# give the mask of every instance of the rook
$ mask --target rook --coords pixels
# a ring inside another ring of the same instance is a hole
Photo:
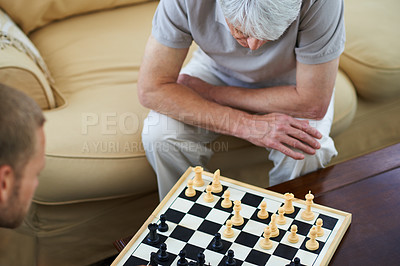
[[[204,185],[204,179],[203,181],[202,176],[203,168],[201,166],[197,166],[194,168],[195,176],[193,181],[193,185],[196,187],[200,187]]]
[[[159,243],[159,237],[157,233],[157,229],[158,227],[156,223],[151,223],[148,225],[149,233],[147,239],[147,243],[151,245],[155,245]]]

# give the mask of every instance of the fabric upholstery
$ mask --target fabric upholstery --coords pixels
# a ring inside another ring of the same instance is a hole
[[[93,13],[66,19],[49,25],[31,35],[33,41],[41,51],[55,79],[55,83],[67,102],[58,108],[45,112],[46,119],[45,130],[47,138],[46,152],[47,166],[41,175],[41,184],[36,191],[35,200],[42,203],[73,202],[116,197],[156,191],[155,177],[146,159],[141,140],[142,121],[147,116],[148,110],[142,107],[137,98],[136,83],[142,53],[136,51],[143,51],[151,29],[151,18],[158,3],[153,2],[139,5]]]
[[[400,32],[398,28],[400,24],[400,16],[397,14],[400,9],[400,2],[397,0],[384,0],[380,1],[370,0],[347,0],[345,3],[345,17],[347,36],[346,48],[341,58],[340,66],[350,78],[357,89],[357,93],[363,97],[370,100],[386,100],[400,95]]]
[[[96,11],[103,10],[130,4],[145,2],[150,0],[87,0],[83,1],[79,0],[42,0],[38,1],[26,0],[0,0],[0,7],[4,9],[12,18],[15,22],[21,26],[25,33],[29,33],[34,30],[47,24],[55,20],[59,20],[71,16]]]
[[[42,109],[49,109],[55,107],[55,100],[50,85],[51,76],[44,61],[39,52],[30,40],[7,15],[0,8],[0,80],[7,85],[23,91],[35,99]]]

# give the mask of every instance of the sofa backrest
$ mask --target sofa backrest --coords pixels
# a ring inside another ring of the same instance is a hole
[[[32,0],[0,0],[0,6],[22,29],[26,34],[53,21],[65,18],[71,16],[85,13],[117,7],[125,5],[152,1],[150,0],[40,0],[36,1]]]

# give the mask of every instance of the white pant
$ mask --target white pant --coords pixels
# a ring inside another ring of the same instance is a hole
[[[142,139],[148,160],[156,173],[158,182],[158,187],[160,199],[163,199],[179,178],[189,166],[201,166],[205,167],[213,153],[207,145],[219,136],[217,133],[193,126],[188,125],[164,115],[151,110],[144,122],[144,127],[142,133]],[[317,129],[324,137],[320,140],[321,147],[314,156],[305,154],[305,159],[301,160],[295,160],[276,150],[269,149],[269,159],[274,162],[274,167],[269,173],[269,184],[272,186],[297,177],[324,167],[337,153],[333,141],[329,136],[331,126],[333,117],[334,97],[332,97],[328,110],[324,118],[318,121],[314,120],[309,120],[311,125]],[[213,85],[227,85],[212,74],[210,70],[196,54],[189,63],[181,72],[197,77]]]

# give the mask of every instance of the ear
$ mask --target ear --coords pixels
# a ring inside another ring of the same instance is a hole
[[[0,204],[7,202],[8,199],[12,193],[12,191],[14,183],[14,172],[10,165],[3,165],[1,166],[0,167]]]

